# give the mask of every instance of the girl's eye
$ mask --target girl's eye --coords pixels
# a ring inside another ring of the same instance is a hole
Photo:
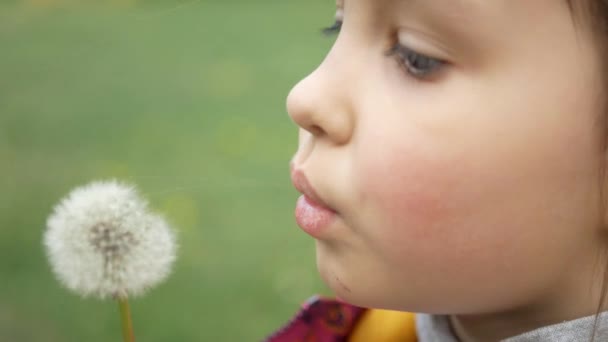
[[[394,56],[402,67],[411,75],[419,79],[427,79],[444,67],[447,62],[421,54],[400,44],[397,44],[389,50],[387,54],[389,56]]]
[[[342,20],[337,20],[330,26],[322,29],[322,33],[329,36],[330,35],[334,35],[340,32],[342,25]]]

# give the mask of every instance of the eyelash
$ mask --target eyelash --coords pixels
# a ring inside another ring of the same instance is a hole
[[[388,56],[394,56],[401,67],[404,68],[407,73],[416,78],[421,79],[427,79],[440,70],[445,65],[444,61],[421,54],[409,48],[397,43],[385,54]]]
[[[328,36],[330,36],[335,35],[339,33],[342,27],[343,21],[341,20],[337,20],[330,26],[322,29],[322,33]]]
[[[386,56],[395,58],[400,66],[410,75],[421,80],[427,79],[440,70],[446,63],[445,61],[424,55],[398,43],[396,43],[386,52]],[[336,20],[332,26],[324,28],[322,31],[324,35],[334,35],[340,32],[343,22],[340,20]]]

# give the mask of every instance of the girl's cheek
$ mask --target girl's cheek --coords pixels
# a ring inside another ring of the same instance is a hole
[[[368,154],[369,159],[361,165],[360,184],[359,190],[365,207],[370,208],[367,214],[388,229],[393,229],[397,241],[399,236],[409,239],[410,243],[417,240],[434,239],[448,225],[445,223],[454,222],[460,213],[467,212],[466,208],[470,206],[471,199],[461,189],[467,189],[466,163],[460,162],[439,153],[425,149],[417,149],[413,147],[401,147]]]

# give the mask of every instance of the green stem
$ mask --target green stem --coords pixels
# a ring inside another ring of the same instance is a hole
[[[121,317],[122,330],[124,342],[135,342],[135,340],[131,316],[129,303],[127,298],[120,297],[116,300],[118,300]]]

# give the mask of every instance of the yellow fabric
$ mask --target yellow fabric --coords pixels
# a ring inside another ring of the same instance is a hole
[[[349,338],[349,342],[416,342],[417,338],[415,328],[415,315],[411,313],[383,310],[371,309],[366,311],[360,319]]]

